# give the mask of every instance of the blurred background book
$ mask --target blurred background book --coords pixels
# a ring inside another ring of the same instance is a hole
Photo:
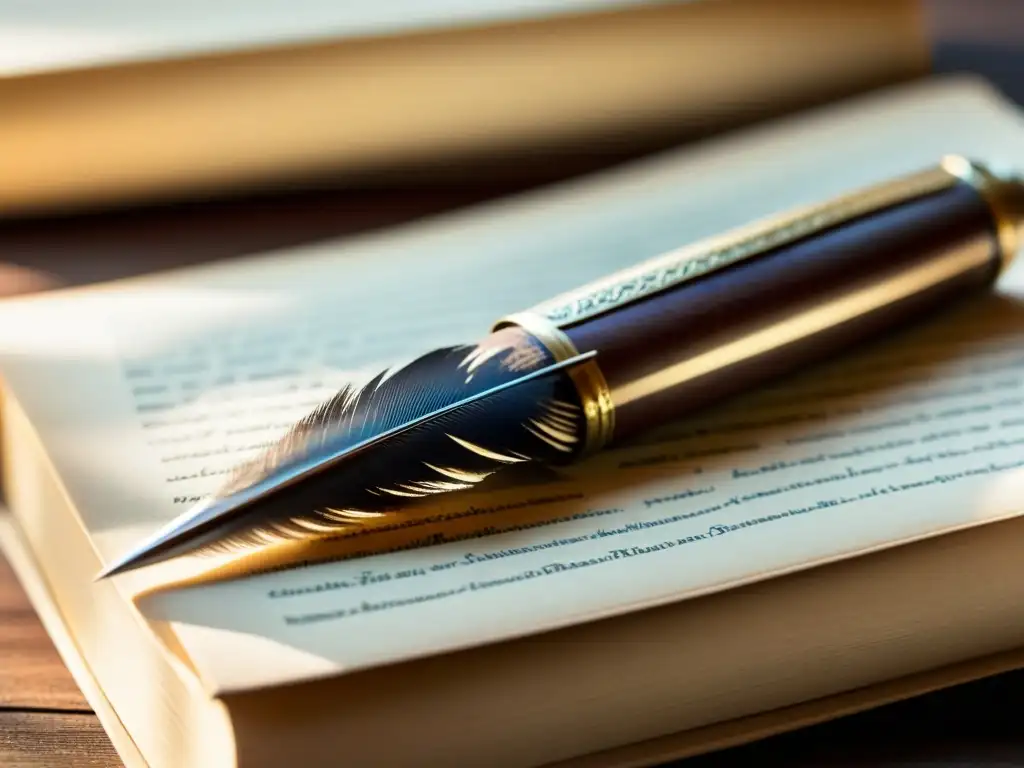
[[[109,205],[274,187],[476,184],[482,178],[537,183],[591,169],[718,131],[925,74],[929,68],[927,29],[918,0],[444,0],[433,2],[237,0],[162,3],[119,0],[56,0],[45,3],[0,0],[0,179],[0,209],[9,214]]]
[[[603,168],[784,114],[901,82],[956,71],[981,73],[1018,102],[1024,99],[1020,46],[1024,33],[1024,7],[1014,0],[839,0],[825,4],[804,0],[575,0],[507,0],[381,3],[282,2],[278,0],[162,3],[91,0],[40,3],[0,2],[0,244],[5,264],[25,266],[66,283],[88,282],[281,247],[386,226]],[[19,290],[35,277],[5,272],[3,284]]]

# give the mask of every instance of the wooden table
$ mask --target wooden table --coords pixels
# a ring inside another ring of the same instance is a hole
[[[113,768],[121,764],[101,726],[59,657],[8,565],[0,557],[0,700],[0,764],[6,768],[38,767],[43,768]]]

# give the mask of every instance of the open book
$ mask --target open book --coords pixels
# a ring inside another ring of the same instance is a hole
[[[993,294],[849,355],[660,430],[569,471],[468,500],[451,500],[408,526],[307,549],[305,566],[248,575],[235,561],[218,565],[222,579],[173,582],[149,568],[96,584],[98,570],[218,484],[224,475],[343,383],[433,346],[477,339],[495,318],[646,257],[765,215],[926,166],[953,151],[997,165],[1024,163],[1024,116],[981,81],[951,78],[895,89],[565,185],[371,235],[242,261],[5,302],[0,309],[0,369],[3,379],[4,546],[126,761],[158,767],[215,766],[352,765],[638,765],[698,752],[1024,663],[1024,589],[1018,543],[1024,531],[1024,264],[1009,271]]]
[[[920,0],[552,0],[222,0],[215,3],[148,0],[0,0],[0,207],[6,214],[224,192],[283,183],[313,184],[422,175],[477,178],[483,162],[495,173],[548,168],[552,153],[570,167],[637,152],[704,132],[920,75],[929,69],[929,49]]]

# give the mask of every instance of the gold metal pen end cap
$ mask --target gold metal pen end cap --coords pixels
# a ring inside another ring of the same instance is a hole
[[[1007,270],[1024,244],[1024,176],[1015,168],[982,163],[959,156],[949,156],[943,159],[942,164],[946,171],[972,185],[985,200],[991,210],[996,229],[1001,261],[1000,274]]]

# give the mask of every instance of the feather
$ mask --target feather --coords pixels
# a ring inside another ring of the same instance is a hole
[[[436,495],[471,489],[502,470],[532,462],[548,465],[572,462],[582,449],[586,419],[567,366],[556,364],[548,350],[519,328],[511,328],[496,332],[477,345],[453,346],[432,351],[403,366],[382,371],[362,386],[346,386],[290,429],[273,447],[237,469],[225,485],[207,501],[174,522],[153,539],[166,556],[188,552],[225,552],[288,540],[324,538],[339,534],[372,518],[397,514]]]

